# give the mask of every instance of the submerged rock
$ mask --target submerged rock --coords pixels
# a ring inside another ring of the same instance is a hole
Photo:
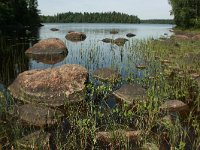
[[[130,38],[131,37],[137,36],[136,35],[132,33],[128,33],[128,34],[125,35]]]
[[[85,84],[88,78],[88,74],[87,69],[79,65],[73,64],[67,64],[59,67],[54,68],[50,68],[42,70],[34,70],[26,71],[18,75],[18,76],[15,80],[9,87],[9,89],[14,98],[25,102],[39,104],[44,104],[49,106],[56,107],[62,106],[67,103],[79,102],[83,100],[85,97],[85,89],[86,85]]]
[[[188,105],[181,101],[177,100],[169,100],[167,101],[163,104],[161,105],[160,109],[165,111],[174,112],[182,113],[186,113],[190,110],[189,109]]]
[[[96,140],[99,142],[108,143],[113,143],[111,142],[115,140],[116,141],[122,139],[120,138],[125,138],[131,141],[136,140],[141,136],[141,131],[137,130],[139,131],[129,131],[119,130],[115,130],[117,131],[109,132],[97,132],[96,136]]]
[[[30,134],[16,141],[16,142],[18,146],[18,147],[26,149],[38,149],[38,147],[47,147],[47,146],[49,142],[50,137],[50,133],[47,133],[43,131],[37,131],[35,132]]]
[[[57,38],[50,38],[48,39],[42,40],[35,44],[27,50],[26,51],[25,53],[29,55],[29,56],[34,55],[39,55],[41,54],[46,55],[44,54],[48,55],[59,54],[67,53],[67,49],[63,41]]]
[[[48,108],[50,107],[36,105],[30,104],[25,104],[27,105],[17,106],[13,106],[13,108],[9,111],[10,115],[12,115],[19,118],[21,121],[29,125],[37,126],[38,127],[42,127],[47,126],[45,125],[51,126],[58,123],[63,115],[60,111],[54,109]]]
[[[114,43],[119,46],[122,46],[129,40],[125,38],[118,38],[114,40]]]
[[[147,98],[146,93],[146,89],[145,89],[141,86],[138,84],[132,84],[134,85],[128,84],[124,84],[121,88],[113,92],[113,94],[116,98],[120,100],[120,102],[126,103],[130,105],[130,104],[134,104],[137,100],[146,100]]]
[[[49,30],[54,31],[58,31],[60,30],[56,28],[52,28]]]
[[[109,38],[106,38],[102,40],[102,42],[107,43],[114,43],[114,40]]]
[[[97,69],[95,72],[94,70],[93,77],[98,79],[102,81],[109,82],[114,82],[120,79],[121,77],[121,75],[117,72],[109,68],[99,68],[101,69]]]
[[[79,41],[84,41],[86,39],[86,35],[84,33],[80,32],[68,32],[67,36],[66,34],[66,39],[74,42]]]

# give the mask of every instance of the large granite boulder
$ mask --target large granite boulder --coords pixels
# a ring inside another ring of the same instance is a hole
[[[127,103],[129,105],[135,104],[137,100],[138,101],[142,101],[147,99],[146,93],[146,89],[144,89],[141,85],[137,84],[123,84],[121,88],[113,92],[113,94],[117,99],[120,103]]]
[[[63,41],[57,38],[50,38],[48,39],[42,40],[37,43],[32,46],[34,47],[29,47],[31,48],[27,49],[25,53],[30,56],[33,55],[39,55],[41,54],[46,55],[44,54],[48,55],[59,54],[67,53],[67,49]]]
[[[67,36],[66,34],[66,39],[72,41],[76,42],[77,41],[84,41],[86,39],[86,35],[84,33],[80,32],[68,32]]]
[[[121,77],[121,75],[116,71],[109,68],[102,68],[95,70],[93,74],[93,77],[101,81],[108,82],[114,82],[118,81]]]
[[[31,125],[39,127],[45,127],[46,125],[51,126],[55,124],[59,123],[60,119],[65,115],[58,110],[54,109],[44,106],[35,105],[31,104],[25,104],[27,105],[17,106],[13,106],[9,112],[10,115],[17,117],[24,123],[28,125]]]
[[[59,67],[54,68],[50,68],[43,70],[34,70],[26,71],[18,75],[18,76],[15,80],[8,88],[13,96],[15,98],[22,101],[29,103],[44,104],[48,106],[55,107],[63,106],[63,105],[67,103],[78,102],[82,101],[85,97],[85,89],[86,85],[85,84],[88,78],[88,74],[87,69],[79,65],[73,64],[67,64]]]

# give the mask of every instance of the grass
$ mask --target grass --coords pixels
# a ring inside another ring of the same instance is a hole
[[[74,105],[66,104],[66,116],[57,128],[45,128],[45,131],[52,132],[52,137],[50,141],[52,147],[59,149],[141,149],[145,144],[154,145],[161,148],[174,150],[195,149],[199,148],[200,144],[200,118],[199,114],[200,108],[200,101],[199,88],[194,78],[194,74],[200,74],[200,65],[198,53],[200,55],[200,41],[191,41],[193,40],[184,41],[173,39],[167,39],[163,40],[148,40],[132,41],[122,48],[118,49],[111,47],[111,56],[109,64],[126,75],[116,84],[111,84],[99,82],[92,78],[87,85],[87,99],[81,104]],[[139,83],[147,88],[148,101],[138,101],[135,105],[130,107],[126,104],[119,105],[117,104],[113,107],[108,106],[112,92],[120,87],[124,83]],[[12,148],[10,147],[18,148],[16,141],[24,135],[38,129],[33,127],[24,127],[22,123],[17,119],[7,115],[6,110],[1,108],[0,111],[4,110],[2,113],[6,115],[4,123],[0,123],[0,137],[6,137],[6,143],[10,143],[5,147]],[[82,53],[82,64],[91,71],[98,66],[102,66],[104,63],[102,58],[104,54],[101,47],[96,43],[90,45],[88,50],[85,53],[81,47],[78,53]],[[190,108],[190,112],[184,117],[177,113],[164,112],[159,108],[165,101],[174,99],[180,100],[188,104]],[[123,136],[117,136],[113,133],[117,130],[127,130],[142,131],[141,135],[136,140],[131,141]],[[106,143],[99,142],[95,135],[100,131],[110,132],[112,138],[110,142]],[[144,64],[148,67],[143,70],[136,69],[136,64]],[[125,69],[120,66],[123,64],[118,61],[119,57],[123,57]],[[2,105],[3,96],[0,96]],[[74,56],[70,56],[69,59],[73,59]],[[95,67],[91,65],[96,62]],[[5,72],[10,72],[4,68]],[[4,81],[8,81],[7,76]],[[4,144],[0,138],[0,143]]]

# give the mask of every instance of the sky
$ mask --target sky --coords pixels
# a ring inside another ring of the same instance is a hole
[[[170,15],[171,6],[168,4],[168,0],[38,0],[39,10],[40,10],[42,15],[53,15],[59,13],[72,11],[70,12],[109,12],[113,11],[126,13],[130,15],[135,15],[139,17],[141,19],[170,19],[174,17]]]

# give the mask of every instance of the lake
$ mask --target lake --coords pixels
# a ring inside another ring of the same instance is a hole
[[[28,35],[24,36],[19,35],[15,32],[12,33],[12,36],[7,36],[5,40],[7,51],[6,56],[2,57],[0,69],[1,69],[0,77],[0,81],[4,82],[4,84],[8,84],[21,72],[30,69],[40,69],[52,67],[59,66],[63,64],[79,64],[87,68],[91,74],[96,68],[109,67],[118,70],[125,77],[129,75],[134,72],[138,78],[144,75],[136,70],[135,65],[138,64],[142,64],[146,63],[143,57],[139,51],[138,41],[149,39],[157,39],[160,37],[170,37],[173,33],[169,30],[174,26],[169,24],[104,24],[72,23],[46,23],[43,27],[39,28],[39,30]],[[62,39],[66,45],[68,49],[68,55],[62,59],[58,60],[56,64],[49,64],[39,60],[35,60],[28,58],[24,55],[25,50],[41,39],[52,38],[56,38],[54,37]],[[79,42],[74,42],[68,41],[65,37],[68,31],[77,31],[84,32],[87,37],[85,41]],[[115,39],[120,37],[125,38],[129,40],[124,46],[118,46],[114,44],[104,43],[100,40],[107,38]],[[127,38],[126,35],[128,33],[133,33],[137,35],[131,38]],[[120,32],[117,34],[110,34],[110,30],[116,30]],[[49,29],[58,27],[59,31],[54,32]]]

